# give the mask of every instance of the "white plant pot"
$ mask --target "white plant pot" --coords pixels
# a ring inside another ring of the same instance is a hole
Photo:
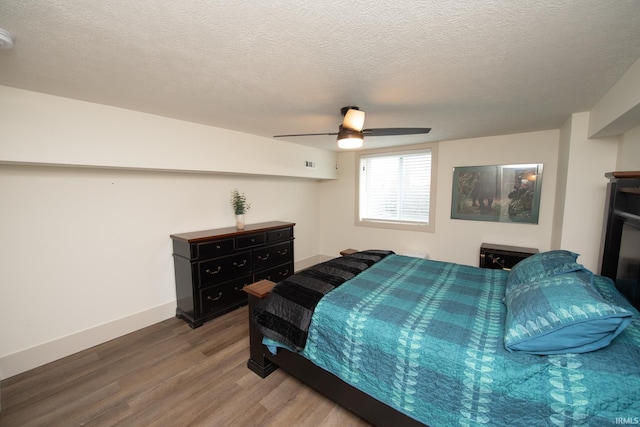
[[[246,227],[245,226],[244,214],[240,214],[236,215],[236,226],[238,230],[242,230]]]

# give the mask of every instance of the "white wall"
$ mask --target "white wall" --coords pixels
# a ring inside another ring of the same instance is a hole
[[[559,248],[570,250],[580,254],[578,261],[594,272],[599,272],[599,250],[603,224],[607,179],[605,173],[616,170],[616,159],[618,148],[618,137],[610,137],[594,139],[588,139],[589,112],[573,114],[570,123],[570,137],[562,143],[568,144],[568,156],[566,168],[566,186],[564,190],[563,219]]]
[[[623,134],[620,138],[620,147],[618,152],[617,165],[616,170],[621,171],[640,171],[640,125]]]
[[[568,177],[571,134],[572,119],[570,117],[560,130],[560,134],[558,156],[558,172],[556,182],[556,192],[551,241],[550,249],[560,249],[562,242],[562,231],[564,223],[564,202],[566,195],[566,189]]]
[[[0,115],[0,162],[145,169],[152,170],[192,171],[300,177],[319,179],[335,179],[335,154],[328,151],[218,128],[92,103],[0,86],[0,97],[3,109]],[[305,161],[315,161],[317,169],[305,169]]]
[[[615,84],[597,103],[591,110],[587,134],[592,138],[596,138],[620,135],[636,127],[640,124],[640,58],[638,58]]]
[[[3,205],[0,226],[0,261],[0,365],[2,378],[167,318],[175,315],[175,292],[170,234],[235,225],[235,219],[229,201],[231,189],[237,188],[245,193],[252,205],[246,220],[251,223],[275,220],[296,222],[295,258],[302,261],[319,253],[317,181],[304,179],[145,171],[12,165],[0,165],[0,199]]]
[[[400,231],[354,226],[355,206],[355,154],[351,152],[340,153],[338,157],[338,180],[320,182],[320,207],[321,250],[324,255],[336,254],[339,250],[350,247],[361,249],[372,248],[382,248],[391,249],[399,253],[426,254],[432,259],[444,260],[477,266],[480,244],[484,242],[534,247],[542,251],[550,249],[555,192],[559,130],[538,132],[443,142],[439,143],[435,233]],[[450,219],[453,168],[457,166],[512,164],[517,163],[544,163],[540,219],[538,225],[471,221]]]

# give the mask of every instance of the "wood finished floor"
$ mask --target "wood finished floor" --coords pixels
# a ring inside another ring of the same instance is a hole
[[[111,341],[2,381],[0,423],[1,427],[56,426],[291,426],[369,426],[364,421],[279,370],[263,380],[245,367],[249,354],[247,307],[243,307],[207,323],[194,331],[182,320],[173,318]]]

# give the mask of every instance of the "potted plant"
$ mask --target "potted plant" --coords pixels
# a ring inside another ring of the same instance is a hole
[[[231,194],[231,203],[233,207],[236,218],[236,225],[238,229],[244,229],[245,224],[244,221],[244,214],[250,209],[251,205],[247,201],[244,193],[240,193],[237,189],[234,189]]]

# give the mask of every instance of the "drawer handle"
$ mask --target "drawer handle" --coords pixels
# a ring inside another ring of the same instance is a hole
[[[264,256],[258,256],[258,258],[259,260],[264,261],[268,259],[270,255],[271,254],[267,254]]]
[[[220,245],[216,245],[216,249],[221,249],[221,246]]]
[[[241,263],[235,262],[232,264],[237,267],[242,267],[246,265],[247,261],[245,258]]]
[[[286,255],[288,253],[288,249],[284,249],[283,251],[278,251],[278,254],[281,255]]]
[[[281,276],[285,276],[289,275],[288,269],[283,272],[282,272],[277,273]]]
[[[214,271],[209,269],[206,269],[205,272],[212,275],[218,274],[221,270],[221,266],[218,266],[217,270]]]
[[[240,287],[235,286],[237,287],[234,287],[234,290],[237,291],[242,292],[245,285],[244,285]]]
[[[219,292],[218,296],[214,298],[215,297],[209,296],[206,298],[211,301],[216,301],[220,299],[221,299],[222,295],[222,292]]]

